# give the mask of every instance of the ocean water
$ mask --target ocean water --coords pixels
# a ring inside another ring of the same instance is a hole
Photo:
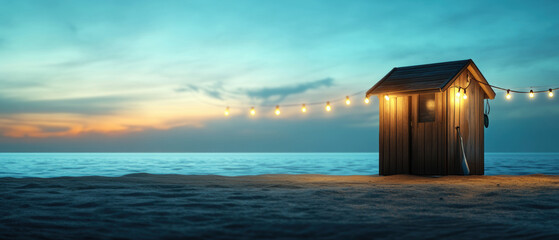
[[[378,153],[0,153],[0,177],[50,177],[73,176],[120,176],[133,173],[202,175],[219,175],[230,176],[272,174],[317,174],[340,175],[378,175]],[[494,175],[559,174],[559,153],[487,153],[485,157],[485,175]]]

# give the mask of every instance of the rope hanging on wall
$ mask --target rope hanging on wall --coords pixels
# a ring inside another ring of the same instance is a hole
[[[490,106],[489,101],[487,98],[486,101],[484,112],[484,124],[485,128],[488,128],[489,124],[489,120]]]

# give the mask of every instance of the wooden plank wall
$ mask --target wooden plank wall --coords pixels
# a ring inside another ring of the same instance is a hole
[[[478,82],[472,80],[470,85],[467,90],[468,99],[464,100],[461,95],[459,99],[455,95],[458,88],[450,87],[444,94],[448,100],[447,113],[448,122],[447,127],[448,150],[447,154],[448,162],[448,174],[462,174],[460,154],[460,144],[455,126],[460,126],[460,130],[462,134],[466,156],[470,169],[472,175],[480,175],[484,174],[484,138],[483,133],[484,129],[483,125],[484,97],[484,93]],[[461,87],[467,86],[467,70],[452,85]]]
[[[379,96],[379,119],[380,123],[379,128],[379,175],[405,174],[409,174],[410,165],[409,164],[409,147],[409,97],[405,96],[393,96],[387,102],[383,96]]]

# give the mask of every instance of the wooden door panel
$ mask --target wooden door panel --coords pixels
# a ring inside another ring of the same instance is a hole
[[[444,152],[441,147],[443,139],[441,139],[441,127],[443,119],[441,114],[443,101],[442,93],[436,93],[434,96],[434,102],[435,116],[434,121],[430,121],[420,122],[419,113],[421,107],[418,105],[425,102],[419,100],[419,95],[415,95],[411,97],[410,122],[411,129],[410,130],[411,137],[410,138],[411,149],[410,162],[410,173],[421,175],[438,175],[447,173],[442,167],[444,164],[444,157],[442,160],[440,151]]]

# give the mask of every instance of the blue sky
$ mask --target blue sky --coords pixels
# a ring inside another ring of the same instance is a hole
[[[330,151],[378,151],[378,104],[364,105],[357,98],[349,109],[338,100],[350,94],[368,89],[393,67],[452,60],[473,59],[490,83],[519,90],[559,88],[559,34],[558,1],[392,1],[388,2],[362,1],[19,1],[0,0],[0,95],[0,151]],[[506,103],[503,92],[497,92],[497,98],[491,102],[491,126],[486,131],[486,151],[557,151],[559,128],[556,123],[559,116],[558,100],[540,96],[532,101],[521,95]],[[309,106],[309,114],[300,115],[298,107],[283,108],[280,117],[273,116],[273,107],[262,108],[258,106],[323,101],[332,100],[334,110],[330,113]],[[257,117],[248,117],[248,107],[257,106]],[[232,107],[229,119],[222,116],[225,105]]]

